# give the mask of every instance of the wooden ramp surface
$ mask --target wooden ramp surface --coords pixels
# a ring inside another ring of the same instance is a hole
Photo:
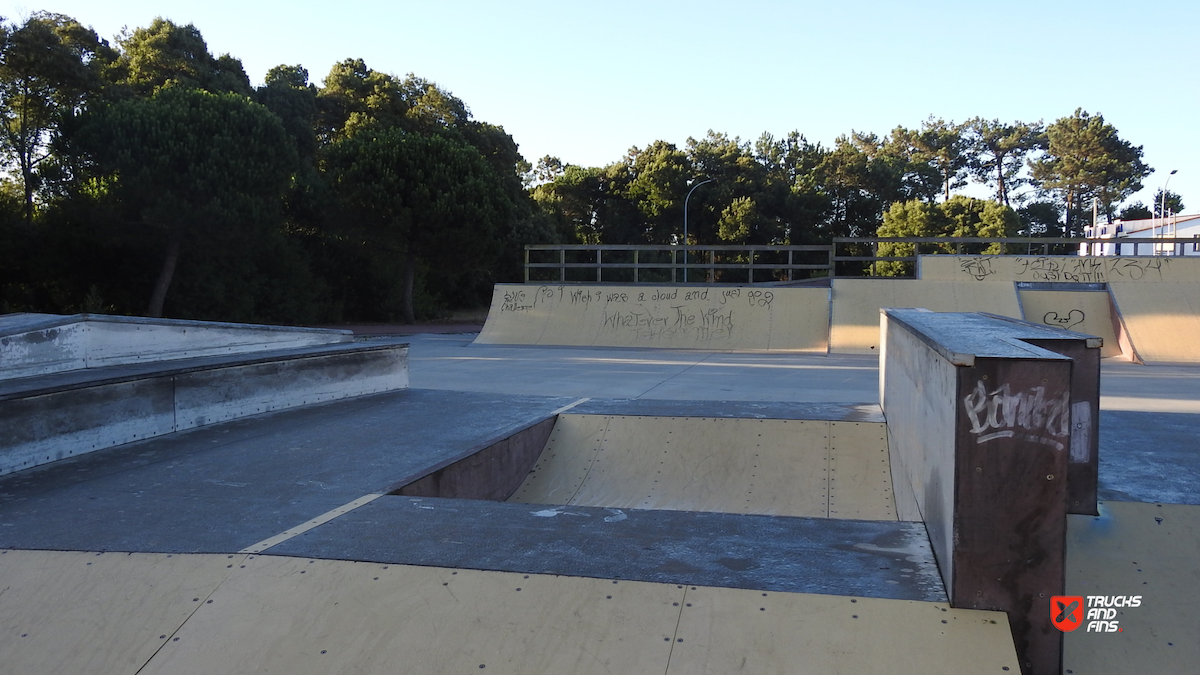
[[[486,324],[475,342],[479,344],[503,344],[694,349],[826,352],[828,343],[829,291],[825,288],[704,286],[566,285],[496,284]]]
[[[1105,357],[1122,355],[1121,347],[1114,328],[1110,297],[1107,291],[1077,291],[1020,289],[1018,292],[1024,319],[1030,322],[1101,337],[1103,341],[1101,354]]]
[[[1138,357],[1146,363],[1200,363],[1200,351],[1195,342],[1200,333],[1200,282],[1162,282],[1158,283],[1110,283],[1109,286],[1122,321]]]
[[[1122,675],[1130,673],[1195,673],[1200,662],[1200,588],[1200,505],[1102,502],[1099,517],[1076,515],[1068,516],[1066,591],[1068,595],[1142,596],[1140,607],[1117,609],[1120,632],[1086,632],[1086,625],[1064,636],[1064,671],[1080,675]]]
[[[704,418],[561,414],[534,469],[508,501],[538,504],[699,511],[875,520],[896,520],[884,423],[732,418]]]
[[[134,675],[276,672],[294,675],[361,672],[571,674],[630,673],[908,673],[1019,672],[1004,613],[952,609],[941,603],[796,594],[581,578],[260,556],[209,556],[11,552],[0,557],[0,573],[8,590],[0,598],[0,647],[6,673],[76,672]],[[84,568],[103,560],[103,575]],[[19,579],[20,599],[11,593]]]
[[[938,312],[987,312],[1015,318],[1021,317],[1014,284],[1010,282],[941,281],[878,279],[833,279],[832,284],[832,325],[830,331],[830,351],[834,353],[878,353],[880,341],[880,322],[879,309],[884,308],[923,308]]]

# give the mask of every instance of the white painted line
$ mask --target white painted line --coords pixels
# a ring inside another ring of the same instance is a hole
[[[588,397],[586,398],[582,398],[570,404],[555,410],[550,413],[552,416],[560,414],[572,409],[592,399]]]
[[[256,554],[319,526],[375,500],[385,494],[381,492],[368,494],[340,507],[334,509],[304,523],[243,549],[238,553],[247,554]]]

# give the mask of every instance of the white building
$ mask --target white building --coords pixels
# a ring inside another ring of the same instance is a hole
[[[1099,223],[1085,228],[1085,238],[1114,239],[1113,243],[1080,244],[1080,255],[1115,256],[1152,255],[1156,256],[1177,255],[1200,256],[1200,214],[1192,215],[1169,215],[1165,218],[1156,218]],[[1195,243],[1154,243],[1155,239],[1193,238]]]

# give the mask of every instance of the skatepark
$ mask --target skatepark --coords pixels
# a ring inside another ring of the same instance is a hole
[[[13,672],[179,673],[200,672],[832,672],[1188,672],[1199,656],[1200,459],[1192,431],[1200,420],[1200,269],[1181,259],[1089,259],[946,255],[923,257],[918,280],[836,279],[827,287],[500,285],[481,333],[356,339],[349,332],[78,316],[0,316],[0,417],[8,428],[0,472],[0,649]],[[957,445],[961,395],[940,393],[932,383],[975,382],[1041,377],[1042,388],[1069,381],[1072,426]],[[1048,602],[1023,574],[1033,568],[1063,581],[1047,595],[1142,595],[1141,606],[1120,611],[1120,633],[1046,632]],[[1047,565],[978,554],[1033,521],[1040,518],[1059,558]],[[1007,582],[962,593],[975,570],[1000,570]],[[999,498],[958,500],[973,489]]]

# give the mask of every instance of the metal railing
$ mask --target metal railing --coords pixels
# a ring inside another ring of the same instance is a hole
[[[732,271],[745,271],[746,281],[726,281],[730,283],[774,283],[792,281],[811,276],[827,276],[833,265],[832,258],[833,248],[825,245],[734,246],[611,245],[526,245],[525,250],[525,282],[680,283],[686,278],[693,282],[718,283]],[[556,270],[552,275],[536,274],[536,270]],[[555,260],[533,260],[552,256]]]
[[[1098,253],[1118,245],[1118,255],[1182,255],[1200,247],[1200,240],[1193,238],[1037,238],[1019,237],[997,238],[973,237],[836,237],[831,245],[691,246],[653,245],[589,245],[561,244],[525,246],[524,279],[526,283],[681,283],[686,276],[692,283],[786,283],[810,278],[875,276],[879,262],[912,263],[901,276],[912,276],[918,254],[936,253],[977,254],[996,244],[1003,255],[1079,255],[1081,244]],[[880,244],[912,245],[912,255],[879,255]]]

